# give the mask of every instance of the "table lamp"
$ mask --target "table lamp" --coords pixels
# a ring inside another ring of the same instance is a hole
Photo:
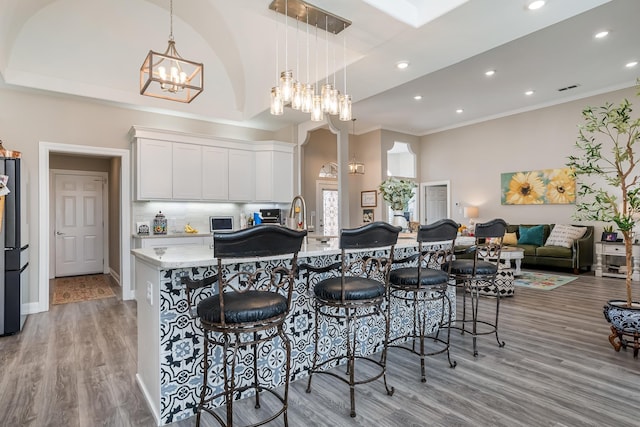
[[[475,225],[475,220],[473,220],[479,216],[479,211],[478,207],[472,206],[466,206],[468,207],[464,207],[463,213],[464,217],[469,219],[469,231],[470,233],[474,233]]]

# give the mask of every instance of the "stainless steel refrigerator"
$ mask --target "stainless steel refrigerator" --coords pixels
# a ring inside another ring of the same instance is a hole
[[[11,191],[5,196],[0,233],[0,241],[4,247],[4,257],[0,256],[0,307],[0,336],[15,334],[21,330],[26,318],[21,312],[23,290],[28,284],[28,244],[21,244],[21,224],[22,220],[21,205],[21,186],[20,175],[21,160],[17,158],[8,158],[0,157],[0,175],[7,175],[8,179],[6,187]]]

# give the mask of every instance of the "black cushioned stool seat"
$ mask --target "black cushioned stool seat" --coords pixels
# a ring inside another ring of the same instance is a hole
[[[244,293],[230,293],[225,296],[225,302],[224,315],[226,322],[230,324],[237,323],[256,322],[269,319],[284,314],[288,310],[287,299],[283,295],[272,292],[258,291],[248,291]],[[198,317],[205,321],[215,323],[221,321],[220,295],[215,295],[205,299],[198,304],[197,309]]]

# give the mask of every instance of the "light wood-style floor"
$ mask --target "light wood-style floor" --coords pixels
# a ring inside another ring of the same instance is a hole
[[[624,296],[624,280],[600,279],[584,273],[578,280],[550,291],[517,288],[515,297],[501,300],[501,338],[507,342],[505,348],[498,348],[492,336],[479,337],[479,357],[472,357],[470,337],[453,333],[453,357],[459,365],[450,370],[443,355],[428,359],[428,383],[420,383],[418,361],[407,352],[390,349],[388,378],[396,393],[387,397],[380,381],[360,386],[356,394],[358,416],[352,420],[348,414],[348,388],[328,376],[315,376],[312,394],[305,393],[306,380],[295,382],[291,386],[289,420],[291,426],[635,426],[640,424],[640,360],[633,360],[632,351],[614,352],[607,340],[609,329],[602,315],[602,306],[607,299]],[[0,338],[0,426],[154,426],[154,420],[135,381],[136,363],[136,302],[109,299],[53,306],[49,312],[29,316],[24,330],[16,336]],[[251,402],[243,401],[237,412],[239,422],[250,420],[255,411]],[[193,426],[195,419],[174,423],[172,427]],[[215,425],[205,416],[204,426]],[[281,419],[271,425],[282,426]]]

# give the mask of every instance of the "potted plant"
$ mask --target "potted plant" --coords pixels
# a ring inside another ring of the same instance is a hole
[[[632,260],[633,230],[639,218],[640,210],[640,170],[637,166],[640,161],[640,157],[636,151],[636,144],[640,142],[640,118],[632,118],[632,104],[626,99],[617,106],[609,103],[597,108],[587,107],[583,111],[584,124],[580,126],[579,134],[576,146],[581,155],[577,156],[570,156],[567,165],[572,168],[577,179],[579,201],[576,205],[576,218],[584,220],[614,222],[623,238],[625,250],[626,272],[626,300],[612,299],[604,306],[604,314],[607,321],[611,323],[611,334],[608,339],[616,351],[627,344],[624,336],[631,336],[634,340],[634,358],[640,347],[638,340],[640,331],[640,303],[632,300]],[[586,181],[590,178],[596,178],[598,182]]]
[[[413,190],[417,186],[414,181],[399,178],[389,177],[379,185],[379,191],[384,201],[388,203],[393,211],[393,225],[400,226],[404,229],[407,227],[407,221],[404,216],[404,212],[408,207],[408,203],[414,195]]]

